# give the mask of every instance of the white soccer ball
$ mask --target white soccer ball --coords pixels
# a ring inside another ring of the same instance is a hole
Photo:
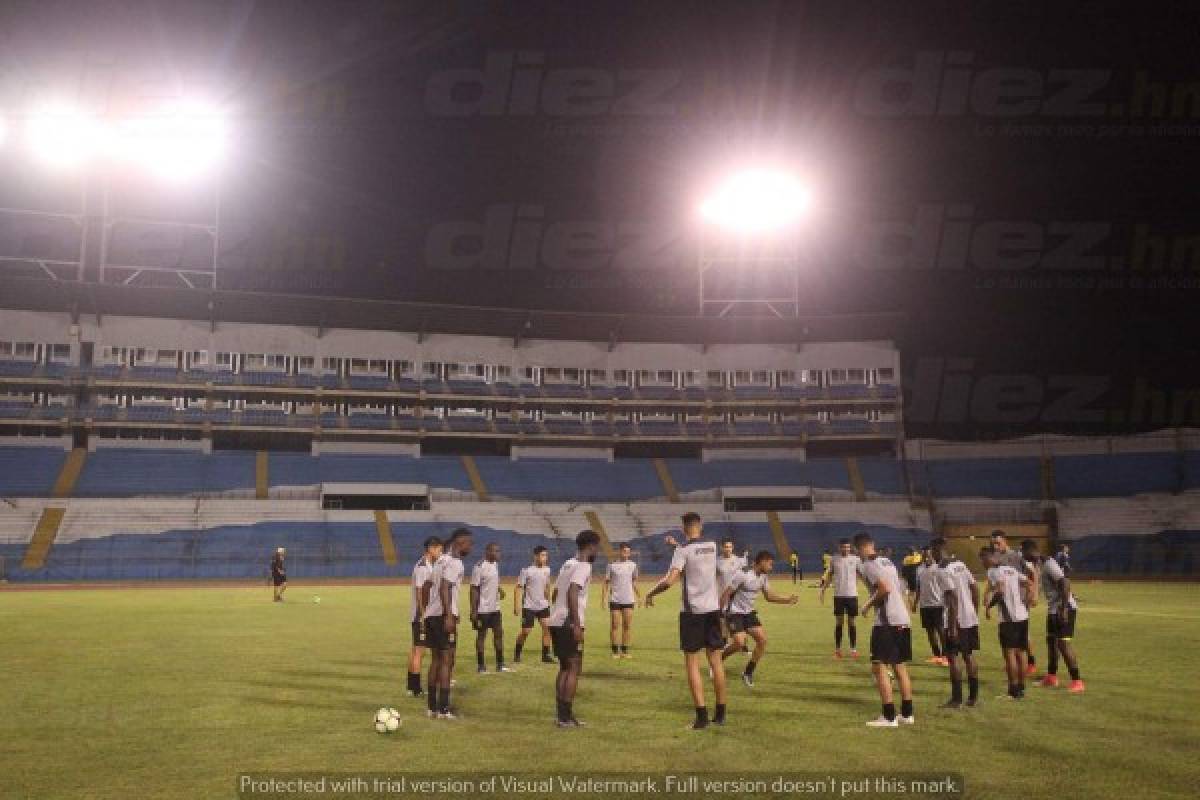
[[[401,721],[397,709],[385,707],[380,709],[375,713],[374,724],[375,730],[379,733],[383,734],[392,733],[398,730],[401,724]]]
[[[319,596],[314,596],[313,599],[313,603],[316,604],[320,604],[321,600]]]

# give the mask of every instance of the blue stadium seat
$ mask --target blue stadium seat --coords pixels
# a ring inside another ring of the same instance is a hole
[[[0,448],[0,495],[17,497],[22,496],[44,496],[49,494],[65,460],[66,454],[60,447],[5,446]]]
[[[1054,458],[1055,491],[1058,497],[1121,496],[1152,492],[1170,493],[1181,489],[1183,464],[1175,452],[1155,452],[1151,453],[1128,453],[1116,455],[1093,455],[1059,456]]]
[[[81,497],[121,497],[137,495],[157,495],[211,493],[240,489],[253,489],[255,484],[254,452],[245,451],[219,451],[209,454],[190,451],[111,448],[100,448],[88,456],[74,493]]]

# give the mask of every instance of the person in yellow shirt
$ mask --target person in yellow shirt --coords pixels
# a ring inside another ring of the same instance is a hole
[[[800,570],[798,554],[793,551],[789,557],[789,561],[792,572],[793,584],[797,583],[802,577]]]

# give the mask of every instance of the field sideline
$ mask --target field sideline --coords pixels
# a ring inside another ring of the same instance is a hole
[[[255,771],[723,771],[953,771],[965,775],[968,797],[1076,798],[1193,797],[1199,779],[1195,659],[1200,652],[1200,618],[1194,584],[1082,583],[1078,646],[1088,693],[1082,696],[1032,688],[1024,704],[995,700],[1004,685],[993,622],[984,624],[982,708],[956,714],[935,709],[949,691],[944,668],[914,665],[917,726],[895,730],[867,730],[862,723],[879,712],[866,661],[832,661],[832,615],[807,586],[797,607],[758,605],[772,645],[751,692],[735,680],[743,658],[731,659],[730,725],[696,734],[683,729],[691,714],[676,637],[678,587],[637,613],[633,661],[611,661],[598,585],[592,588],[585,669],[575,710],[591,727],[563,732],[552,727],[554,666],[537,663],[536,635],[514,675],[475,675],[472,632],[466,631],[459,649],[458,723],[428,721],[422,703],[404,696],[404,658],[408,648],[408,589],[400,586],[292,585],[285,604],[272,604],[268,588],[82,589],[0,592],[0,662],[6,679],[0,689],[0,798],[234,798],[235,775]],[[406,721],[399,735],[379,736],[371,728],[372,712],[381,705],[396,706]],[[1044,660],[1044,608],[1037,608],[1031,625],[1038,660]],[[505,603],[506,649],[510,656],[517,625]],[[922,633],[913,634],[918,663],[929,653]],[[865,650],[869,620],[860,620],[860,642]],[[780,576],[775,590],[789,591],[790,581]]]

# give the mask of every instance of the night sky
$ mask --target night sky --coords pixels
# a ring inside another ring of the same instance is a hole
[[[786,165],[812,184],[816,206],[801,227],[803,312],[905,311],[908,320],[897,332],[911,386],[928,393],[915,378],[949,359],[989,392],[1008,375],[1030,375],[1042,388],[1015,396],[1024,413],[910,420],[910,431],[947,435],[1200,424],[1200,401],[1189,405],[1200,293],[1200,225],[1196,216],[1200,113],[1196,12],[1181,4],[977,4],[750,2],[213,2],[6,2],[0,10],[0,107],[10,118],[50,91],[116,114],[158,94],[186,91],[217,99],[231,113],[231,153],[220,178],[222,225],[218,270],[220,287],[528,307],[686,313],[694,311],[695,210],[704,187],[724,171],[756,162]],[[12,146],[0,149],[0,205],[47,207],[77,202],[78,184],[27,165]],[[125,214],[175,218],[207,214],[210,185],[169,191],[112,175],[114,205]],[[1091,375],[1091,400],[1063,413],[1062,385]],[[1137,392],[1167,390],[1165,414],[1137,414]],[[0,247],[31,247],[11,220],[0,219]],[[582,231],[590,238],[584,250],[559,245]],[[117,255],[143,246],[133,237],[113,243]],[[195,253],[164,254],[186,264]]]

